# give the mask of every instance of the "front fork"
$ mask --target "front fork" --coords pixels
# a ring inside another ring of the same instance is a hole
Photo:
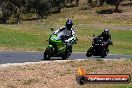
[[[62,51],[63,53],[65,49],[64,48],[66,47],[62,47],[62,48],[58,50],[57,46],[50,45],[47,47],[51,47],[52,49],[52,55],[56,56],[62,53]]]
[[[48,45],[48,47],[52,48],[51,52],[48,52],[52,54],[50,55],[54,55],[55,51],[55,49],[52,45]]]

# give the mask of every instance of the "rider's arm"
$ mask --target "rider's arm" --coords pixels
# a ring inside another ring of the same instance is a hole
[[[109,38],[111,41],[111,34],[109,34]]]
[[[96,37],[102,37],[103,33],[101,33],[101,34]]]
[[[113,45],[113,43],[111,39],[111,34],[109,34],[109,44]]]
[[[68,42],[72,40],[75,40],[75,30],[74,29],[70,29],[72,30],[72,37],[71,37],[67,40],[66,41]]]
[[[56,30],[53,34],[57,34],[58,33],[64,29],[64,27],[61,28]]]
[[[73,27],[72,30],[72,37],[75,37],[75,31]]]
[[[60,29],[57,29],[56,32],[55,30],[53,34],[58,34],[56,33],[60,32]]]

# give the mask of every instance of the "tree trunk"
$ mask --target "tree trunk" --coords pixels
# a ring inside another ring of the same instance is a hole
[[[115,7],[115,12],[119,12],[119,4],[120,4],[122,0],[117,0],[116,4],[115,5],[116,9]]]
[[[114,5],[116,6],[115,12],[119,12],[119,7],[118,9],[119,5],[119,4]]]
[[[92,8],[92,0],[88,0],[87,4],[88,3]]]
[[[79,6],[79,0],[76,0],[76,5]]]

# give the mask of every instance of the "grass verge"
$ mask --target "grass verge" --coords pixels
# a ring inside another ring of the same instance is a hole
[[[22,30],[14,30],[10,29],[0,28],[0,46],[2,47],[6,47],[5,49],[22,50],[31,50],[42,51],[48,46],[48,42],[46,41],[51,33],[50,34],[50,30],[46,29],[34,29],[26,31]],[[132,40],[131,42],[132,36],[132,31],[130,30],[111,30],[112,39],[114,43],[114,45],[112,46],[110,46],[110,52],[114,54],[130,54],[131,56],[132,48]],[[74,46],[73,50],[78,52],[82,52],[80,51],[86,52],[87,50],[91,45],[91,39],[93,34],[97,35],[101,33],[102,29],[88,28],[77,28],[76,31],[77,34],[76,34],[79,40],[77,44],[77,45]]]

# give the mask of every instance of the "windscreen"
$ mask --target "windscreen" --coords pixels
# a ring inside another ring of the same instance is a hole
[[[61,31],[57,33],[58,38],[61,39],[67,34],[63,31]]]

